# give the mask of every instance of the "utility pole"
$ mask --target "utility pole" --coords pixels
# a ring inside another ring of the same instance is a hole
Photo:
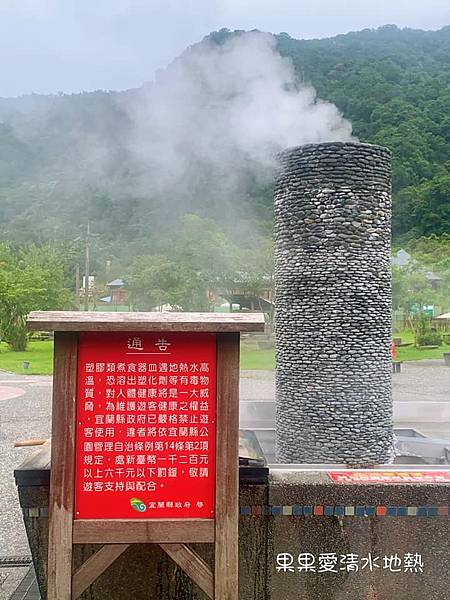
[[[76,265],[75,280],[75,292],[76,306],[76,310],[79,310],[80,306],[80,268],[79,264]]]
[[[89,310],[89,284],[90,262],[90,249],[89,245],[90,241],[89,239],[90,235],[90,224],[88,220],[87,227],[86,241],[85,252],[85,273],[84,306],[84,310],[87,311]]]

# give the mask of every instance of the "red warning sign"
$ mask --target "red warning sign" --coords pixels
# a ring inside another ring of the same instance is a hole
[[[75,519],[185,518],[213,518],[215,496],[216,337],[213,333],[102,333],[97,332],[79,334],[76,447]]]

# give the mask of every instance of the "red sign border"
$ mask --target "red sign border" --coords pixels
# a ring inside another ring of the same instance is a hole
[[[77,479],[81,463],[78,465],[79,442],[77,434],[75,441],[75,448],[74,515],[74,520],[94,520],[102,519],[113,522],[125,518],[132,518],[142,520],[169,519],[180,520],[193,518],[197,519],[208,520],[215,518],[215,487],[217,448],[216,449],[217,405],[217,334],[208,332],[167,332],[163,331],[141,332],[125,331],[115,332],[83,332],[79,334],[78,343],[77,372],[77,400],[76,404],[77,418],[77,425],[79,424],[78,415],[80,397],[80,382],[83,376],[80,367],[80,347],[83,342],[83,337],[89,340],[96,339],[108,344],[107,337],[124,339],[137,336],[150,338],[167,337],[182,339],[189,346],[195,340],[213,342],[214,346],[213,365],[214,365],[213,380],[209,385],[214,394],[214,408],[213,412],[214,426],[210,439],[214,447],[209,451],[213,460],[213,471],[208,480],[210,485],[211,501],[211,511],[206,515],[188,514],[188,509],[184,509],[177,514],[156,514],[152,514],[147,511],[142,513],[134,511],[128,515],[120,514],[116,516],[105,516],[80,514],[77,510],[77,495],[79,491]],[[140,494],[129,493],[130,497]],[[208,351],[212,350],[211,346]]]

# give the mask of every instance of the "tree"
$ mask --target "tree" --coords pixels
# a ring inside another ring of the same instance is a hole
[[[174,232],[173,238],[165,249],[165,253],[172,260],[185,268],[201,275],[202,279],[210,289],[222,287],[224,283],[236,269],[239,258],[239,249],[227,236],[215,221],[200,217],[194,214],[185,214],[180,220],[179,226]]]
[[[70,303],[70,293],[64,286],[64,268],[62,259],[51,247],[47,246],[40,247],[32,245],[15,251],[6,245],[1,245],[0,250],[0,331],[2,340],[6,341],[13,351],[22,351],[26,349],[27,343],[26,317],[31,310],[54,310],[67,308]]]
[[[404,308],[407,312],[414,303],[418,306],[432,304],[443,312],[450,310],[450,236],[447,232],[441,235],[422,236],[411,240],[404,247],[414,258],[413,263],[404,268],[393,267],[393,309]],[[438,277],[433,284],[430,273]]]
[[[403,309],[408,315],[414,306],[420,311],[424,305],[432,305],[438,302],[439,295],[433,288],[424,268],[417,265],[410,267],[393,267],[393,309]]]
[[[236,263],[235,269],[229,280],[225,282],[225,286],[228,292],[238,292],[243,295],[258,297],[262,297],[268,288],[273,290],[274,284],[273,278],[274,274],[274,267],[273,244],[271,240],[261,239],[252,248],[239,248],[238,259]],[[273,309],[268,311],[269,323],[272,323],[273,317]],[[256,302],[255,309],[263,310]]]
[[[206,310],[210,307],[207,295],[207,285],[201,274],[181,264],[173,262],[160,255],[149,255],[136,258],[128,274],[127,281],[130,292],[130,301],[135,310],[155,310],[168,304],[174,310]]]

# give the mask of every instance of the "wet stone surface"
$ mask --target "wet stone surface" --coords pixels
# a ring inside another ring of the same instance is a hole
[[[340,462],[355,466],[389,462],[392,450],[392,407],[390,347],[391,341],[391,281],[390,248],[391,190],[390,155],[387,149],[367,144],[349,143],[328,143],[298,147],[282,152],[274,199],[275,206],[277,373],[277,457],[280,462]]]
[[[25,599],[28,600],[28,598],[25,594],[19,595],[15,593],[20,586],[29,569],[28,565],[23,567],[0,567],[0,600],[21,600]],[[37,595],[35,600],[39,600],[39,595]]]
[[[24,529],[23,518],[19,503],[13,472],[26,458],[36,451],[36,447],[22,448],[15,448],[14,443],[19,440],[23,440],[49,437],[51,426],[51,377],[17,375],[0,370],[0,454],[1,458],[0,481],[1,496],[0,501],[0,559],[13,556],[30,556],[30,551]],[[22,395],[14,395],[10,390],[20,390]]]

